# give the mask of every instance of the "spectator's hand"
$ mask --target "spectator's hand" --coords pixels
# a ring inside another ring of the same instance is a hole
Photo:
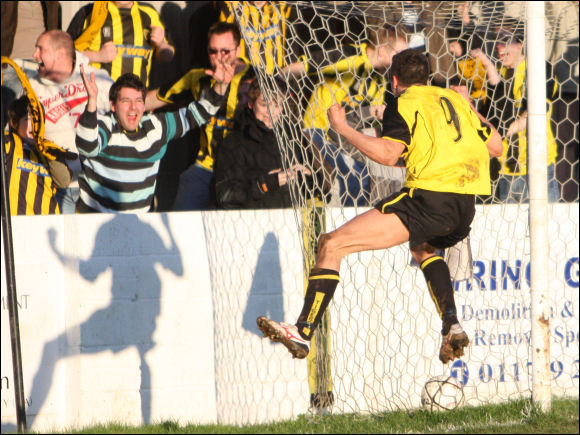
[[[483,56],[485,56],[481,49],[477,48],[478,49],[472,49],[469,53],[469,55],[473,58],[480,58]]]
[[[163,28],[156,26],[151,26],[150,38],[150,42],[151,44],[154,48],[159,47],[163,44],[165,36],[165,31]]]
[[[282,73],[282,77],[291,76],[300,76],[306,73],[306,68],[304,62],[300,61],[298,61],[293,63],[282,68],[281,73]]]
[[[523,114],[510,124],[507,131],[506,136],[508,139],[513,135],[522,131],[524,131],[527,127],[527,112],[524,112]]]
[[[305,166],[301,164],[296,164],[288,169],[287,174],[289,180],[295,179],[298,175],[298,174],[302,173],[305,175],[311,175],[311,171]]]
[[[327,114],[329,122],[332,128],[339,133],[345,125],[347,127],[346,116],[346,112],[345,108],[340,105],[335,103],[328,109]]]
[[[382,121],[384,112],[386,108],[386,105],[376,105],[370,107],[370,114],[375,118],[380,121]]]
[[[98,85],[97,87],[95,76],[92,71],[90,75],[90,81],[87,77],[84,70],[84,65],[80,63],[80,70],[82,78],[87,94],[88,98],[87,105],[85,110],[91,112],[95,112],[97,108]]]
[[[214,78],[216,82],[214,86],[215,91],[221,95],[225,95],[227,88],[232,80],[235,73],[235,67],[227,62],[219,61],[216,66],[215,70],[206,70],[206,74],[207,74]]]
[[[471,102],[469,94],[466,86],[451,85],[450,88],[462,96],[469,102]]]
[[[464,24],[469,24],[470,22],[469,9],[469,3],[471,2],[461,2],[457,7],[457,11],[459,16],[461,17]]]
[[[280,187],[286,184],[290,181],[294,179],[301,173],[305,175],[311,175],[311,171],[303,165],[299,164],[293,166],[286,171],[283,171],[281,168],[273,170],[268,173],[269,175],[278,173],[278,181]]]
[[[117,56],[117,48],[115,44],[111,41],[104,43],[98,52],[97,57],[94,61],[101,63],[109,63],[113,61]]]
[[[486,54],[480,49],[474,49],[469,52],[469,55],[474,58],[479,60],[486,70],[486,73],[489,85],[494,86],[500,82],[501,78],[494,64]]]
[[[506,133],[506,137],[509,139],[512,135],[516,133],[516,122],[518,121],[514,121],[511,123],[510,124]]]
[[[481,49],[477,48],[479,49],[474,49],[469,52],[469,54],[472,58],[480,60],[484,66],[486,66],[491,62],[490,60]]]
[[[166,63],[172,61],[174,56],[175,50],[173,46],[168,43],[165,39],[165,31],[162,27],[156,26],[151,26],[151,31],[149,37],[149,42],[152,47],[155,51],[155,59],[160,62]]]

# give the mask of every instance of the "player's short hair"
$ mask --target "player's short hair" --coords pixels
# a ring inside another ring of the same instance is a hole
[[[138,76],[132,73],[127,73],[120,76],[111,87],[109,93],[109,100],[115,103],[117,99],[122,88],[131,88],[141,92],[144,101],[146,97],[146,88],[145,86]]]
[[[214,34],[221,35],[226,33],[231,32],[237,47],[240,45],[241,38],[241,34],[239,29],[236,24],[218,21],[212,24],[208,32],[208,42]]]
[[[64,49],[67,56],[73,60],[73,66],[76,60],[76,55],[74,43],[73,39],[69,33],[60,30],[55,29],[46,31],[41,35],[45,35],[49,37],[51,44],[54,50]]]
[[[390,70],[390,76],[396,76],[401,84],[405,86],[410,86],[415,84],[419,84],[423,85],[428,83],[429,77],[429,63],[425,54],[419,50],[413,49],[407,49],[398,53],[394,56]]]

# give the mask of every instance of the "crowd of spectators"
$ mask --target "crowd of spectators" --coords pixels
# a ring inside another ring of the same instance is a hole
[[[327,109],[336,102],[346,108],[348,124],[368,134],[377,136],[386,104],[393,103],[388,71],[394,54],[411,47],[424,51],[432,68],[431,83],[438,86],[465,85],[474,105],[493,123],[504,139],[504,154],[492,162],[493,193],[483,203],[528,201],[527,162],[526,52],[523,20],[510,15],[505,2],[453,2],[452,7],[442,8],[439,2],[376,2],[369,7],[347,2],[325,2],[340,13],[324,22],[313,6],[299,6],[290,2],[206,2],[189,16],[189,45],[185,54],[176,48],[171,22],[164,22],[156,9],[147,3],[127,1],[98,1],[81,6],[64,30],[58,1],[8,1],[2,3],[2,98],[5,151],[9,162],[25,162],[8,168],[12,214],[171,211],[291,207],[290,185],[320,187],[312,192],[343,206],[370,205],[401,187],[405,178],[405,167],[382,167],[364,158],[328,125]],[[565,6],[549,11],[552,21],[558,19],[557,30],[571,29],[572,37],[556,38],[546,63],[547,91],[548,194],[550,202],[578,202],[578,2],[558,2]],[[276,143],[276,129],[288,128],[288,119],[299,120],[303,148],[299,160],[288,165]],[[187,141],[188,156],[170,190],[156,183],[163,162],[176,157],[170,151],[180,141]],[[151,80],[151,73],[181,56],[190,59],[189,68],[175,76],[161,74],[161,80]],[[274,92],[263,93],[258,83],[264,75],[271,76]],[[292,114],[285,114],[289,100],[295,101]]]

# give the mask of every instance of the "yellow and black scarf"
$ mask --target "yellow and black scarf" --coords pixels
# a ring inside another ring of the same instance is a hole
[[[14,70],[23,88],[25,93],[29,100],[31,122],[37,150],[44,157],[49,160],[55,160],[59,154],[67,154],[66,150],[44,137],[45,129],[44,110],[41,103],[30,84],[26,75],[22,69],[8,57],[1,56],[1,65],[2,73],[1,82],[4,83],[4,69],[10,67]]]

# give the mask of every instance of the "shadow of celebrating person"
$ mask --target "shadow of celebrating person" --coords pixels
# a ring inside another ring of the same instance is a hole
[[[242,325],[244,329],[261,337],[262,335],[258,328],[255,320],[265,309],[273,319],[284,320],[284,305],[282,275],[280,260],[280,249],[278,239],[273,232],[269,232],[266,236],[257,258],[254,275],[252,282],[243,316]],[[267,287],[264,288],[263,278],[267,276]]]
[[[95,240],[93,251],[89,259],[72,258],[59,251],[56,243],[57,235],[53,228],[48,233],[50,246],[63,265],[75,271],[77,263],[79,275],[89,282],[95,282],[99,276],[110,268],[112,272],[111,300],[107,306],[96,311],[80,324],[69,327],[58,336],[45,344],[41,361],[32,384],[31,395],[36,406],[40,410],[49,393],[58,360],[65,357],[93,354],[109,351],[115,354],[130,348],[136,348],[140,359],[140,385],[141,413],[143,424],[151,422],[152,396],[151,370],[147,362],[146,355],[155,345],[153,338],[160,310],[162,283],[154,267],[159,264],[178,276],[183,276],[183,265],[166,214],[159,214],[169,235],[170,243],[169,249],[154,228],[135,214],[119,214],[99,228]],[[94,373],[95,378],[99,379],[99,373]]]

